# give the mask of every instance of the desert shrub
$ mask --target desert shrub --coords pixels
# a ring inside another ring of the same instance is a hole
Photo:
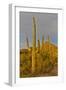
[[[43,70],[40,71],[45,72],[49,72],[52,68],[53,65],[52,64],[50,61],[50,57],[49,52],[41,52],[40,54],[42,62],[42,63],[41,67],[42,65],[41,69]]]
[[[31,71],[31,62],[30,58],[28,54],[27,55],[23,54],[21,54],[20,59],[20,68],[22,68],[21,71],[21,75],[26,76],[24,75],[29,75]]]

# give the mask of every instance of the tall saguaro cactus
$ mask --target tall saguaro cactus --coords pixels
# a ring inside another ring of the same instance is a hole
[[[29,48],[29,44],[28,37],[26,37],[27,48]]]
[[[36,57],[36,26],[35,17],[33,15],[32,22],[32,73],[36,72],[35,71],[35,67]]]
[[[42,49],[44,46],[44,35],[42,35]]]
[[[26,45],[28,49],[29,47],[29,42],[28,37],[26,32],[25,31],[26,37]]]
[[[39,32],[38,33],[38,52],[40,52],[40,43]]]

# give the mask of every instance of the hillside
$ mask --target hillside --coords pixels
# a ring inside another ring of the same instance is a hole
[[[57,46],[54,45],[54,44],[47,42],[45,42],[43,46],[40,47],[40,51],[38,53],[38,46],[36,49],[36,66],[35,64],[36,69],[34,74],[32,74],[32,68],[31,70],[32,66],[32,47],[31,47],[27,49],[21,49],[20,52],[20,77],[25,77],[40,76],[54,76],[58,75],[58,51]]]

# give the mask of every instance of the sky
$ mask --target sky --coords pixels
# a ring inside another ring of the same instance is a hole
[[[32,44],[32,17],[34,16],[35,17],[36,25],[36,43],[38,39],[38,33],[39,31],[40,43],[42,40],[42,35],[44,35],[45,42],[46,41],[49,34],[52,43],[56,45],[58,45],[58,15],[55,13],[43,13],[29,12],[20,12],[19,16],[20,14],[19,18],[20,17],[19,21],[20,25],[20,48],[26,48],[26,34],[28,37],[29,45],[31,48]]]

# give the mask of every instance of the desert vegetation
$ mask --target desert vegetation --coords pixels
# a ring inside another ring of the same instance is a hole
[[[44,46],[44,48],[41,48],[39,53],[38,51],[38,46],[36,49],[36,54],[35,67],[35,71],[36,72],[32,73],[32,47],[30,51],[28,50],[30,49],[21,49],[20,52],[20,77],[33,77],[48,76],[54,76],[58,75],[58,59],[57,55],[58,57],[57,53],[58,55],[57,47],[54,45],[49,43],[45,43]],[[48,47],[49,44],[49,49]]]

